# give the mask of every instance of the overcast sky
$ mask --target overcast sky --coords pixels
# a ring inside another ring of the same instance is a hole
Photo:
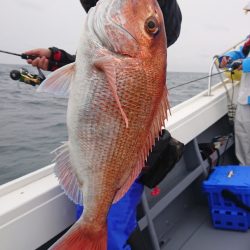
[[[242,9],[247,4],[248,0],[178,0],[179,4],[181,8],[183,16],[182,30],[178,41],[168,49],[168,70],[173,71],[208,72],[211,60],[215,54],[219,54],[246,37],[250,32],[250,13],[246,16]],[[21,53],[32,48],[56,46],[64,49],[73,54],[76,50],[85,14],[78,0],[0,0],[0,50],[5,50],[13,52]],[[15,56],[5,55],[0,52],[0,63],[5,63],[22,64],[24,61]]]

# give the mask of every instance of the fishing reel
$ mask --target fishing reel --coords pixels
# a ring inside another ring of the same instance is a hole
[[[16,81],[19,80],[20,82],[24,82],[26,84],[34,86],[40,85],[43,80],[45,80],[45,76],[44,76],[39,68],[38,72],[39,70],[39,75],[35,74],[33,74],[29,73],[27,69],[23,68],[19,69],[21,70],[12,70],[10,73],[11,80],[12,79]]]
[[[235,60],[231,60],[233,59],[228,56],[219,56],[217,55],[213,58],[217,58],[218,61],[216,62],[219,64],[217,64],[220,68],[220,65],[222,61],[223,58],[226,58],[227,59],[227,63],[225,67],[228,71],[233,72],[235,70],[240,70],[240,68],[242,65],[242,61],[241,59]]]
[[[13,70],[10,72],[10,76],[12,80],[19,80],[21,78],[21,74],[19,70]]]

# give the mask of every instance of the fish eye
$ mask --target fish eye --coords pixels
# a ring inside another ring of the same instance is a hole
[[[145,23],[145,29],[147,32],[148,33],[152,35],[156,35],[154,34],[158,33],[159,29],[159,25],[157,19],[155,17],[151,17],[147,19]]]

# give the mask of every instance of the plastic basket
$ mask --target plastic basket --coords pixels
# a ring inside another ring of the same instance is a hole
[[[203,182],[203,189],[207,194],[213,226],[216,228],[236,230],[242,231],[246,231],[250,226],[250,166],[218,166],[210,176],[209,179]]]

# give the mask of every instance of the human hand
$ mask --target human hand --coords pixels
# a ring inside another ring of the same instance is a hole
[[[231,59],[229,56],[223,56],[221,61],[219,65],[220,68],[225,68]]]
[[[24,54],[36,56],[38,57],[34,59],[29,59],[28,58],[27,63],[32,65],[32,66],[40,68],[44,70],[48,70],[49,60],[49,59],[51,55],[51,51],[49,49],[45,48],[37,48],[39,49],[35,49],[24,52]]]

